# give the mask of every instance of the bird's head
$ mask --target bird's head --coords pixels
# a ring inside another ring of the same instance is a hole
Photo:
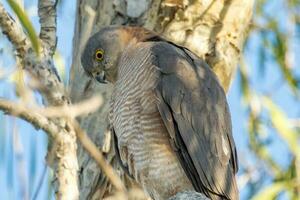
[[[118,26],[109,26],[102,29],[94,35],[88,40],[82,55],[81,58],[81,62],[84,69],[88,75],[95,78],[98,82],[103,83],[109,82],[114,83],[117,79],[118,68],[119,60],[123,52],[129,43],[149,41],[152,40],[162,40],[159,36],[152,32],[144,28],[140,27]]]
[[[114,83],[117,78],[117,69],[118,61],[124,49],[127,45],[129,41],[126,33],[121,27],[116,27],[110,26],[112,27],[107,27],[101,30],[94,35],[88,40],[81,57],[81,62],[84,69],[88,75],[94,78],[101,83],[107,83],[107,81]]]

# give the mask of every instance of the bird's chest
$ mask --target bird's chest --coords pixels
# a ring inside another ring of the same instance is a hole
[[[157,100],[154,89],[155,83],[147,80],[140,84],[136,85],[125,84],[127,82],[119,83],[120,87],[115,88],[110,109],[110,122],[114,129],[117,139],[117,144],[120,157],[123,165],[127,168],[129,172],[142,186],[146,190],[148,194],[156,199],[165,199],[173,195],[174,191],[176,191],[180,188],[190,189],[191,186],[179,163],[175,154],[169,144],[169,137],[166,130],[157,107]],[[163,184],[158,186],[158,182]]]
[[[114,128],[118,138],[123,141],[127,140],[132,137],[137,134],[141,135],[141,131],[142,125],[141,116],[149,113],[158,112],[155,100],[155,95],[154,90],[156,85],[157,79],[157,73],[152,69],[144,69],[146,70],[137,69],[127,74],[127,73],[121,78],[116,83],[112,100],[110,108],[110,122]]]
[[[150,88],[145,89],[142,84],[128,84],[120,82],[119,84],[120,86],[114,92],[114,98],[111,104],[110,113],[110,122],[113,126],[119,141],[119,144],[123,145],[136,142],[143,143],[143,132],[142,130],[143,122],[141,118],[144,115],[149,113],[158,112],[155,100],[154,89]]]
[[[120,142],[127,141],[133,134],[137,133],[140,127],[139,126],[139,116],[141,112],[140,99],[141,98],[135,97],[130,97],[126,95],[117,95],[113,107],[111,108],[112,116],[112,124],[114,128],[114,130]]]

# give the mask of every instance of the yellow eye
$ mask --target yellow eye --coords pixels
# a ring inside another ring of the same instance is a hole
[[[104,51],[102,49],[98,49],[97,51],[96,49],[95,55],[95,59],[98,61],[102,61],[104,57]]]

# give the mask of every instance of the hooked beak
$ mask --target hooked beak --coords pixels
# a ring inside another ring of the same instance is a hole
[[[101,73],[97,73],[95,77],[95,78],[98,82],[103,84],[107,84],[105,73],[103,70]]]

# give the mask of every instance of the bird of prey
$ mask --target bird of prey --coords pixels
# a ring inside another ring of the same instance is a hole
[[[238,191],[234,174],[238,171],[236,148],[233,140],[230,115],[225,94],[216,77],[207,64],[188,49],[175,44],[148,30],[140,27],[110,26],[102,29],[89,39],[83,52],[81,59],[82,65],[87,74],[101,83],[111,82],[114,87],[110,103],[109,126],[114,134],[117,154],[123,167],[142,187],[149,196],[156,200],[166,199],[182,191],[196,191],[204,194],[211,199],[238,199]]]

